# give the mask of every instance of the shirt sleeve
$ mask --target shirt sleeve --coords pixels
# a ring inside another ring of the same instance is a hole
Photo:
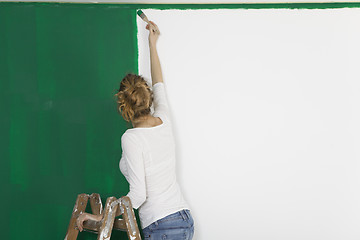
[[[163,120],[168,121],[166,120],[170,120],[169,114],[169,110],[168,101],[166,96],[165,87],[163,82],[159,82],[155,84],[154,84],[152,88],[153,89],[154,101],[153,99],[154,109],[154,116],[159,117]]]
[[[128,133],[122,136],[121,140],[123,155],[126,164],[127,172],[128,177],[127,177],[130,187],[130,192],[126,195],[130,198],[133,208],[137,209],[145,202],[146,198],[145,170],[144,165],[143,150],[141,144],[137,141],[136,137]]]

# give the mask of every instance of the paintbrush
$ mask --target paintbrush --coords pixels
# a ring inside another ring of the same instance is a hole
[[[137,16],[138,14],[141,18],[142,19],[149,24],[151,24],[155,29],[156,32],[157,30],[160,35],[160,33],[156,28],[148,19],[146,15],[140,10],[138,10],[137,12]]]

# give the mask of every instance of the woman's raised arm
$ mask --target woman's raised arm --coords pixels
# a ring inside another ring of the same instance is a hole
[[[154,22],[150,21],[148,21],[152,24],[148,24],[145,28],[149,30],[149,41],[150,57],[151,71],[152,85],[154,85],[159,82],[163,82],[163,79],[162,72],[158,55],[156,47],[157,40],[159,35],[160,35],[160,32],[157,26]]]

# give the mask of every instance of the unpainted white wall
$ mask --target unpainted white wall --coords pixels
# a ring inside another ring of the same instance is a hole
[[[353,240],[360,238],[360,74],[359,67],[360,45],[360,9],[292,10],[288,9],[230,10],[148,10],[143,12],[159,26],[161,33],[157,45],[173,119],[177,143],[179,181],[195,218],[196,230],[195,239],[292,240],[338,240],[342,239]],[[150,81],[149,51],[146,24],[138,17],[139,72]]]

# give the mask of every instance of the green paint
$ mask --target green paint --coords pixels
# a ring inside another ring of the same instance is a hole
[[[140,15],[144,13],[140,10],[138,10],[137,13],[138,16],[142,16]]]
[[[3,224],[2,239],[43,239],[47,238],[62,239],[65,235],[77,194],[97,192],[101,194],[104,204],[108,196],[122,196],[128,192],[128,184],[120,172],[118,166],[121,153],[120,137],[128,127],[117,112],[113,96],[123,76],[129,72],[138,73],[137,50],[136,10],[124,8],[119,5],[96,5],[49,4],[2,2],[0,6],[0,73],[1,135],[1,169],[4,211],[3,219],[10,219]],[[89,233],[81,233],[78,239],[96,239],[96,235]],[[125,232],[114,233],[114,238],[127,239]]]
[[[360,3],[288,3],[266,4],[103,4],[81,3],[19,2],[0,2],[0,106],[1,110],[0,129],[1,187],[6,197],[1,199],[6,207],[3,213],[3,219],[11,219],[3,224],[2,239],[42,239],[47,238],[62,239],[65,235],[77,194],[99,192],[103,198],[103,203],[110,196],[122,196],[128,192],[128,185],[118,168],[119,159],[121,155],[120,137],[129,126],[118,114],[113,96],[123,76],[128,72],[138,73],[138,62],[136,15],[138,9],[256,9],[280,8],[299,9],[360,8]],[[78,239],[97,239],[92,233],[81,233]],[[116,232],[111,239],[126,239],[126,233]]]
[[[28,141],[30,136],[29,131],[26,120],[30,118],[27,110],[23,107],[26,103],[23,98],[20,97],[17,99],[12,98],[11,105],[6,107],[11,108],[10,119],[10,126],[9,147],[10,169],[10,183],[19,188],[20,191],[25,191],[28,187],[30,179],[28,171],[30,163],[26,161],[29,152]]]

